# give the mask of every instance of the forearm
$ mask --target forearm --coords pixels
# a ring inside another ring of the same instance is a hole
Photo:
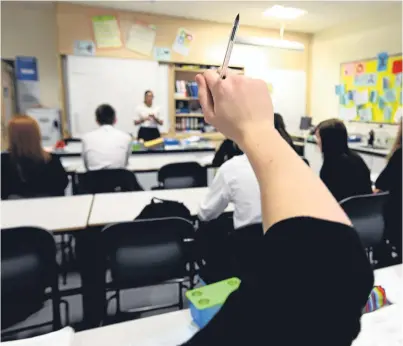
[[[136,125],[139,125],[143,123],[145,120],[141,118],[139,119],[134,121],[135,126]]]
[[[259,182],[261,194],[263,225],[265,231],[274,224],[282,220],[299,216],[308,216],[342,223],[350,225],[350,221],[336,201],[317,175],[311,170],[282,138],[274,128],[269,126],[262,126],[250,133],[243,141],[242,146],[253,168]]]

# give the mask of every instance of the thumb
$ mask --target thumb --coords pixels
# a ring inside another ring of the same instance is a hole
[[[196,81],[198,85],[199,89],[198,93],[199,97],[199,99],[203,112],[205,119],[210,124],[210,120],[215,116],[214,111],[214,105],[212,96],[204,75],[198,74],[196,77]]]

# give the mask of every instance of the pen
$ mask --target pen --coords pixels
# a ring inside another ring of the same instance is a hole
[[[240,18],[239,14],[238,14],[235,19],[231,33],[228,44],[225,56],[221,70],[220,74],[220,78],[224,79],[226,75],[226,73],[230,59],[232,50],[234,44],[235,38],[239,25],[239,18]]]

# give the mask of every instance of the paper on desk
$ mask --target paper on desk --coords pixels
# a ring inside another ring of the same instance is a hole
[[[147,339],[141,341],[141,346],[178,346],[189,340],[198,330],[198,327],[192,323],[184,326],[173,329],[166,333],[163,332],[161,333],[156,332],[155,335],[151,336]],[[134,343],[129,346],[140,346],[140,343]]]
[[[374,286],[382,286],[385,290],[386,296],[389,301],[396,304],[402,302],[402,280],[395,271],[382,269],[375,272],[375,280]]]
[[[403,346],[403,339],[401,325],[402,327],[402,319],[400,307],[395,304],[364,315],[361,320],[361,331],[357,339],[353,342],[352,346]]]
[[[71,327],[66,327],[58,331],[39,336],[31,338],[20,340],[5,342],[0,343],[5,346],[65,346],[69,346],[73,345],[74,331]]]

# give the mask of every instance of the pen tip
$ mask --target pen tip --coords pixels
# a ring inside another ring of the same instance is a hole
[[[239,16],[240,18],[239,12],[236,17],[236,20],[239,20]]]

